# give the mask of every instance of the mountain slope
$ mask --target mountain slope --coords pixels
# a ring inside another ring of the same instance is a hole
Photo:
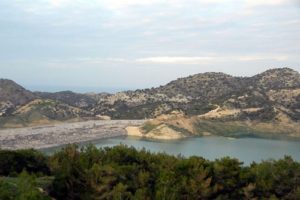
[[[10,114],[15,110],[17,106],[23,105],[35,99],[35,95],[31,92],[25,89],[13,81],[5,79],[0,79],[0,116],[5,116]]]
[[[300,121],[300,73],[288,68],[280,68],[278,69],[272,69],[251,77],[236,77],[221,73],[206,73],[198,74],[184,78],[180,78],[160,87],[149,89],[121,92],[114,94],[80,94],[67,91],[52,93],[39,92],[33,93],[25,89],[12,81],[0,79],[0,126],[3,126],[4,122],[21,121],[25,125],[40,118],[50,121],[60,121],[74,119],[92,118],[98,115],[103,115],[111,117],[113,119],[137,119],[154,118],[164,114],[169,114],[175,111],[179,111],[183,113],[188,117],[199,116],[208,120],[231,121],[242,121],[283,122],[287,123]]]
[[[14,106],[21,105],[27,103],[35,98],[35,95],[31,92],[25,89],[16,83],[10,80],[4,79],[0,79],[0,101],[10,101]]]
[[[262,120],[272,120],[276,118],[279,111],[292,120],[300,120],[299,108],[299,103],[300,75],[298,72],[288,68],[281,68],[279,69],[272,69],[252,77],[235,77],[221,73],[205,73],[178,79],[158,88],[123,92],[112,95],[104,96],[97,104],[94,109],[95,113],[109,115],[114,118],[152,118],[164,114],[168,114],[175,110],[180,110],[189,115],[200,115],[216,108],[217,105],[225,109],[235,109],[260,108],[257,113],[253,112],[251,114],[243,112],[240,117],[246,119],[246,118]]]
[[[48,124],[50,123],[78,119],[76,120],[81,120],[84,118],[90,118],[94,116],[93,113],[65,104],[61,102],[52,100],[44,99],[36,99],[24,105],[19,107],[10,115],[4,118],[0,118],[0,127],[8,128],[13,127],[23,127],[35,125]]]
[[[194,106],[191,102],[200,100],[201,104],[207,104],[212,105],[211,109],[204,113],[199,112],[195,115],[187,116],[189,110],[180,109],[183,112],[169,112],[166,116],[166,112],[162,112],[160,116],[156,116],[137,129],[128,129],[130,134],[153,138],[163,138],[172,139],[173,135],[168,134],[175,131],[174,135],[181,137],[186,137],[186,134],[191,135],[218,135],[234,137],[254,136],[265,137],[279,137],[281,136],[300,137],[300,127],[299,123],[300,117],[300,74],[293,70],[286,68],[280,69],[272,69],[252,77],[238,77],[224,76],[221,78],[219,74],[213,74],[209,73],[210,77],[206,73],[188,77],[183,79],[179,79],[165,86],[161,87],[155,90],[164,93],[168,93],[169,96],[180,94],[191,96],[187,88],[191,88],[192,94],[199,93],[199,95],[189,98],[189,102],[185,105],[190,105],[190,110]],[[170,95],[170,90],[175,92]],[[168,130],[161,128],[168,127]],[[202,94],[206,94],[203,99]],[[207,88],[202,87],[206,84]],[[135,130],[133,133],[129,130]]]
[[[64,103],[72,106],[81,108],[85,109],[89,109],[93,107],[96,103],[97,101],[93,98],[87,95],[83,94],[75,93],[71,91],[63,91],[61,92],[50,93],[46,92],[36,92],[35,94],[41,98],[46,99],[51,99],[56,101],[60,101]]]
[[[85,110],[78,107],[72,106],[57,100],[53,100],[45,98],[41,98],[37,95],[25,89],[13,81],[5,79],[0,79],[0,127],[21,127],[31,125],[35,125],[67,120],[76,119],[89,118],[94,117],[94,113],[90,112],[89,110]]]

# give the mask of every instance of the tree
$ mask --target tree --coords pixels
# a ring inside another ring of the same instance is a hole
[[[50,200],[50,198],[46,195],[42,193],[43,191],[42,189],[37,187],[36,181],[35,177],[30,175],[25,171],[24,171],[19,175],[18,180],[16,186],[17,190],[15,199],[18,200]]]

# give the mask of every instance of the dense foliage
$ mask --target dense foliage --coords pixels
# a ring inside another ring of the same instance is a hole
[[[155,154],[143,150],[139,151],[125,146],[118,146],[111,148],[98,149],[92,146],[80,149],[75,146],[69,146],[49,157],[33,150],[11,151],[0,151],[0,199],[64,199],[140,199],[145,200],[157,199],[161,200],[174,199],[300,199],[300,164],[296,162],[289,156],[277,161],[270,160],[259,163],[253,163],[249,166],[245,166],[238,160],[226,157],[212,162],[196,156],[188,158],[178,157],[162,154]]]

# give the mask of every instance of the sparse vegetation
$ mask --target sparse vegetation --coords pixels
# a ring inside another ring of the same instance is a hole
[[[154,124],[150,122],[147,122],[143,124],[142,127],[141,127],[144,132],[147,133],[151,131],[157,127],[159,125]]]
[[[176,131],[185,135],[190,136],[192,133],[186,129],[181,127],[170,124],[167,124],[168,127]]]
[[[1,91],[0,96],[0,127],[27,126],[41,119],[40,123],[45,123],[51,121],[63,121],[77,118],[81,120],[94,118],[97,115],[104,115],[109,116],[113,119],[145,119],[154,118],[162,114],[168,114],[175,110],[179,110],[190,116],[195,116],[204,114],[214,109],[218,106],[225,109],[237,109],[262,108],[256,112],[242,112],[237,115],[227,116],[222,119],[228,121],[260,121],[274,123],[272,122],[289,121],[296,122],[300,120],[299,103],[300,74],[296,71],[286,68],[273,69],[252,77],[235,77],[221,73],[208,73],[198,74],[173,81],[164,86],[149,89],[123,92],[115,94],[79,94],[68,91],[55,93],[32,93],[19,86],[13,82],[8,80],[0,82]],[[27,112],[15,112],[19,109],[28,106]],[[32,104],[33,99],[42,99],[38,104]],[[21,101],[17,101],[18,97],[26,95]]]
[[[287,114],[292,120],[300,119],[298,110],[299,108],[297,101],[288,96],[283,93],[278,93],[274,102],[267,92],[274,90],[286,90],[290,91],[300,88],[300,76],[298,72],[287,68],[269,70],[252,77],[235,77],[220,73],[205,73],[178,79],[164,86],[151,89],[126,92],[119,96],[113,95],[103,96],[103,100],[95,106],[99,112],[111,116],[116,119],[125,119],[132,118],[137,119],[152,118],[158,115],[157,110],[160,110],[160,114],[166,114],[173,110],[181,110],[190,116],[203,114],[213,109],[214,104],[231,108],[243,108],[264,107],[266,112],[255,115],[246,113],[239,120],[251,119],[269,121],[275,120],[275,116],[272,109],[283,107],[289,111]],[[169,105],[164,109],[160,109],[162,104]],[[286,102],[280,102],[283,98]],[[115,101],[110,102],[111,98]],[[171,101],[172,98],[177,101]]]

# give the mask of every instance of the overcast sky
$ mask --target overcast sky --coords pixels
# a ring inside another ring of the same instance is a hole
[[[210,71],[221,71],[232,75],[249,76],[273,67],[289,67],[300,71],[300,0],[122,0],[0,0],[0,77],[12,79],[26,87],[33,90],[53,90],[81,88],[93,88],[98,91],[104,88],[143,88],[161,85],[179,77]]]

